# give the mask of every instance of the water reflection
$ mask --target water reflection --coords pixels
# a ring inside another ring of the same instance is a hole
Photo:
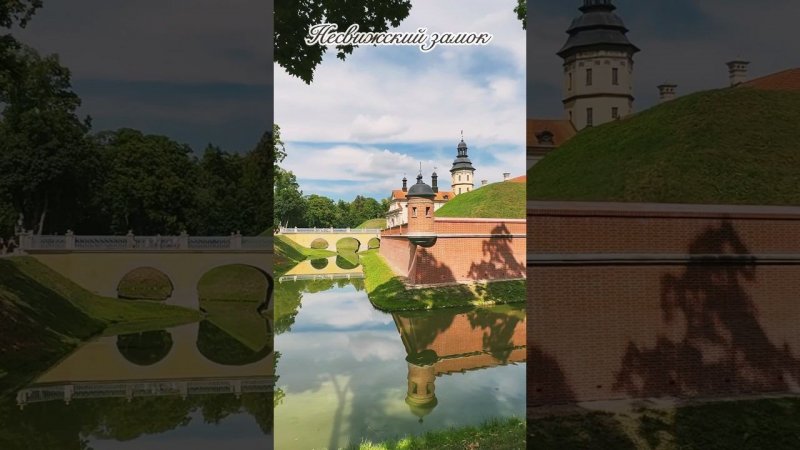
[[[276,421],[276,447],[281,448],[341,448],[367,440],[380,440],[455,426],[479,423],[490,418],[524,415],[525,347],[525,315],[523,306],[479,309],[459,309],[388,314],[371,307],[361,284],[338,280],[279,283],[276,298],[276,345],[283,353],[278,367],[280,399]]]
[[[0,446],[3,450],[22,449],[147,449],[174,448],[190,444],[194,449],[217,448],[224,442],[230,449],[272,448],[274,359],[271,344],[252,349],[254,343],[271,341],[268,327],[262,318],[261,337],[250,336],[250,342],[243,342],[235,337],[237,333],[221,327],[210,320],[168,329],[100,338],[85,344],[13,397],[0,399]],[[237,442],[236,447],[229,447],[229,442]]]
[[[293,267],[280,278],[280,281],[295,281],[329,279],[354,279],[363,278],[363,271],[360,262],[360,258],[357,253],[350,251],[342,251],[333,256],[310,260],[304,260]]]

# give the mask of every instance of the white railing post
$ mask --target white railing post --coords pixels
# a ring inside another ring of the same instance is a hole
[[[75,236],[73,231],[68,229],[65,235],[65,248],[69,250],[71,250],[75,248]]]
[[[126,235],[126,247],[127,249],[131,249],[135,248],[135,237],[132,231],[130,229]]]
[[[231,249],[241,249],[242,243],[242,236],[239,230],[234,234],[232,233],[231,237],[231,241],[230,245]]]

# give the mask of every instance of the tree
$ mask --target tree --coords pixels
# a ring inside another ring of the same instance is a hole
[[[98,192],[98,208],[109,221],[108,227],[112,233],[124,233],[131,229],[138,234],[177,234],[186,229],[191,210],[196,207],[196,177],[197,169],[191,156],[191,149],[164,136],[146,135],[137,130],[123,129],[117,131],[102,133],[100,137],[103,162],[103,186]]]
[[[42,7],[42,0],[3,0],[0,4],[0,27],[9,28],[16,23],[21,27],[25,27],[36,11],[38,9]]]
[[[274,226],[302,226],[303,216],[305,208],[305,200],[295,176],[292,172],[283,170],[279,168],[275,175],[274,208]]]
[[[338,227],[340,221],[339,212],[334,202],[330,198],[314,194],[307,196],[306,203],[306,208],[304,218],[304,223],[306,227],[318,227],[322,228],[333,227]]]
[[[277,0],[275,4],[274,19],[274,61],[286,69],[288,73],[301,79],[308,84],[312,83],[314,71],[320,63],[327,48],[321,44],[306,45],[305,40],[312,25],[323,23],[336,23],[341,31],[353,24],[358,24],[360,32],[386,32],[390,25],[395,28],[408,16],[411,8],[411,0]],[[355,50],[353,45],[336,46],[337,58],[343,60]]]
[[[516,13],[518,18],[522,23],[523,29],[526,29],[527,21],[526,16],[527,18],[527,0],[518,0],[518,5],[514,8],[514,12]]]
[[[5,192],[16,212],[25,214],[25,228],[43,232],[47,216],[51,209],[75,210],[88,193],[87,182],[96,168],[97,156],[87,138],[91,119],[80,120],[75,112],[82,101],[71,89],[69,69],[61,66],[56,56],[41,57],[34,49],[22,46],[4,49],[13,61],[13,69],[4,72],[0,87],[0,104],[4,105],[0,122],[0,192]]]
[[[243,233],[253,235],[260,234],[272,227],[274,214],[273,210],[275,167],[275,161],[278,156],[282,161],[281,151],[283,144],[279,138],[279,128],[275,126],[272,133],[265,132],[256,147],[244,157],[239,199],[237,203],[237,207],[242,218],[240,229]]]

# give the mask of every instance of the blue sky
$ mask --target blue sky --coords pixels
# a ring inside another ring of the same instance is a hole
[[[479,180],[500,181],[504,172],[520,175],[524,174],[525,102],[525,33],[513,10],[517,1],[445,0],[433,2],[414,1],[410,15],[397,30],[410,32],[424,26],[431,32],[488,32],[494,35],[493,41],[485,47],[439,47],[426,54],[413,47],[386,46],[357,48],[343,63],[329,51],[315,73],[315,81],[310,86],[290,76],[279,66],[275,66],[275,120],[280,126],[288,155],[282,166],[295,173],[305,194],[315,193],[337,199],[352,200],[357,194],[385,199],[392,189],[399,189],[404,173],[413,183],[422,161],[426,183],[435,166],[440,178],[440,187],[449,188],[451,167],[462,130]]]
[[[46,3],[26,29],[14,31],[21,40],[45,54],[58,53],[62,63],[72,70],[74,90],[84,99],[80,114],[92,116],[94,131],[130,127],[149,133],[164,134],[199,151],[211,142],[229,151],[250,151],[271,124],[272,82],[269,16],[266,2],[255,0],[175,0],[168,2],[153,0],[126,1],[120,0],[81,0]]]
[[[654,105],[658,99],[657,85],[666,81],[678,84],[678,95],[702,90],[725,87],[728,83],[727,61],[741,58],[751,61],[750,78],[766,75],[788,68],[800,66],[800,41],[797,37],[797,21],[800,16],[800,3],[796,0],[705,0],[701,1],[687,0],[616,0],[617,12],[630,30],[628,36],[642,51],[635,56],[634,82],[635,110],[640,111]],[[528,117],[559,118],[564,115],[561,101],[562,61],[556,54],[568,37],[565,31],[573,18],[579,15],[580,0],[530,0],[528,8]]]

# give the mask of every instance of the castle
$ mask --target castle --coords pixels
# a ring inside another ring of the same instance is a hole
[[[438,174],[434,171],[431,176],[431,187],[433,194],[433,205],[434,211],[439,209],[446,203],[457,195],[472,191],[474,187],[474,174],[475,170],[468,156],[468,147],[462,137],[457,147],[457,155],[450,170],[451,176],[451,191],[440,191],[438,185]],[[390,206],[386,216],[388,228],[408,223],[409,219],[408,181],[405,176],[402,180],[402,188],[391,191]],[[421,172],[417,179],[420,185],[422,177]]]

